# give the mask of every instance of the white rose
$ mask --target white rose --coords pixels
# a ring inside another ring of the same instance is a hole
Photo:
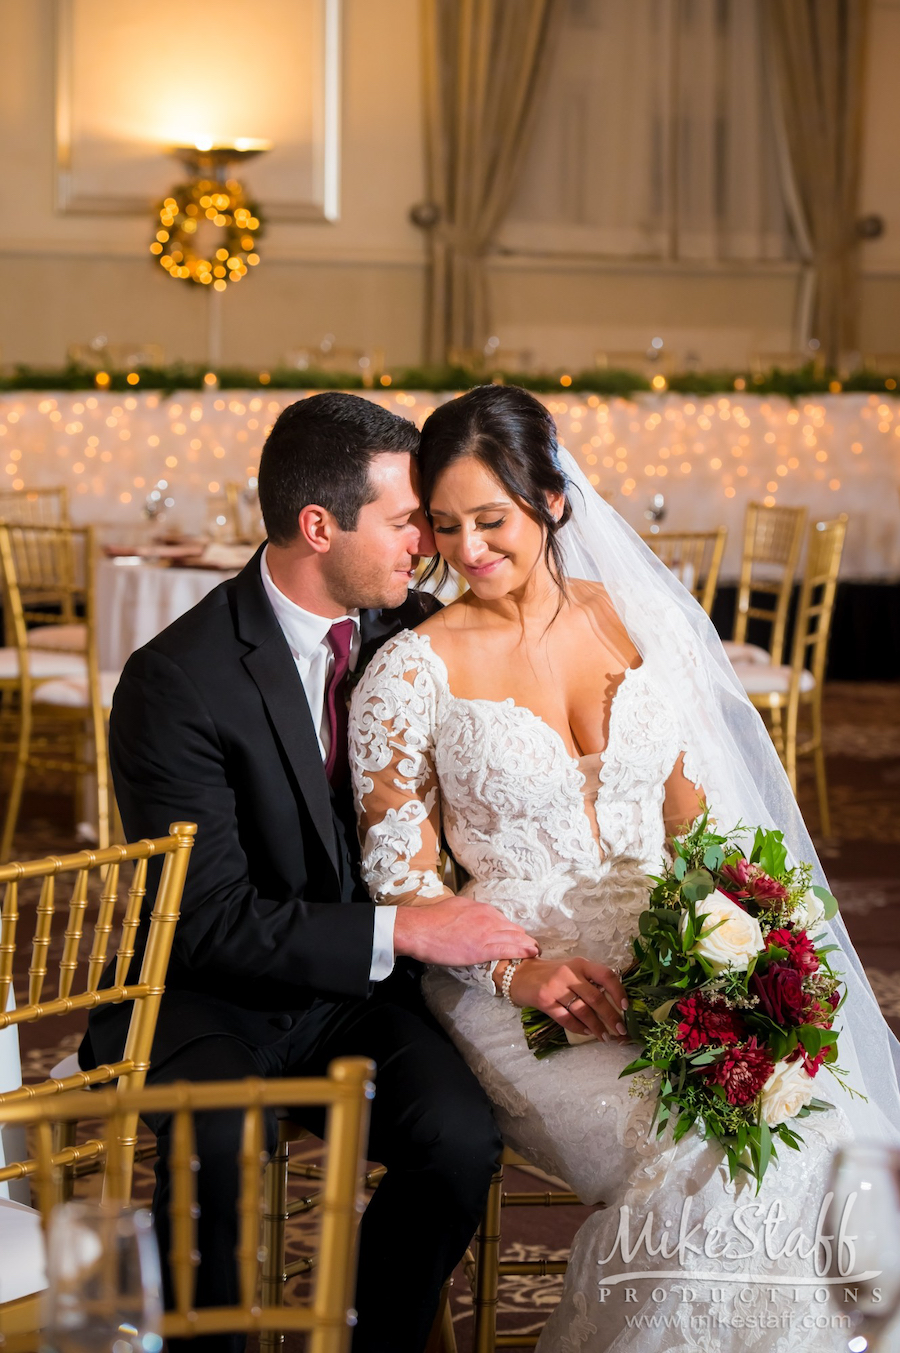
[[[717,889],[712,895],[696,904],[698,913],[706,915],[702,931],[691,951],[706,960],[717,974],[729,967],[741,970],[747,968],[752,958],[764,950],[765,946],[758,921]],[[682,915],[681,928],[683,934],[688,918],[688,912]]]
[[[789,919],[792,926],[797,929],[808,931],[817,926],[824,920],[825,914],[824,902],[809,888],[791,913]]]
[[[814,1092],[814,1082],[805,1069],[800,1059],[793,1062],[779,1061],[761,1090],[761,1116],[768,1126],[773,1127],[795,1116],[812,1099]]]

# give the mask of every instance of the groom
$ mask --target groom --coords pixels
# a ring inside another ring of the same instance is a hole
[[[348,769],[346,696],[349,678],[394,632],[423,620],[438,603],[410,589],[417,557],[435,548],[415,490],[416,427],[365,399],[325,392],[284,409],[263,448],[258,489],[268,540],[237,578],[225,582],[128,661],[116,693],[109,727],[115,788],[127,839],[165,835],[175,819],[199,823],[152,1054],[148,1082],[322,1075],[333,1058],[365,1054],[378,1065],[368,1154],[388,1169],[362,1219],[354,1353],[422,1353],[442,1285],[463,1253],[480,1217],[500,1143],[487,1100],[465,1064],[424,1007],[418,985],[419,964],[464,965],[539,952],[531,937],[491,907],[460,897],[417,908],[374,907],[363,889]],[[199,1306],[238,1300],[233,1258],[240,1122],[233,1113],[198,1116]],[[120,1057],[130,1010],[109,1005],[93,1013],[80,1057],[84,1066]],[[168,1254],[169,1121],[160,1116],[151,1124],[159,1139],[155,1213],[162,1254]],[[216,1339],[204,1347],[240,1349],[241,1342]],[[140,965],[145,931],[141,930],[134,963]]]

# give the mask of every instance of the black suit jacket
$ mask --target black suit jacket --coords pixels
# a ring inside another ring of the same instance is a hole
[[[128,659],[115,695],[110,722],[110,765],[127,840],[163,836],[176,819],[198,823],[154,1044],[155,1064],[204,1033],[229,1033],[260,1046],[282,1036],[295,1017],[316,999],[364,998],[369,992],[375,908],[359,882],[356,828],[349,788],[336,796],[329,788],[301,679],[260,579],[261,548],[245,568]],[[411,592],[402,608],[361,613],[362,665],[389,636],[426,618],[440,605],[428,594]],[[109,1006],[92,1012],[80,1057],[84,1066],[120,1056],[131,1007]],[[161,865],[156,861],[131,971],[139,971],[150,908]]]

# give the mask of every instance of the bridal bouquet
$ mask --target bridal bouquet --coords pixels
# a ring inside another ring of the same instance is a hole
[[[622,979],[630,1003],[625,1016],[628,1033],[642,1051],[620,1074],[639,1074],[637,1093],[655,1091],[657,1134],[672,1123],[675,1142],[694,1126],[725,1149],[732,1178],[744,1168],[760,1182],[775,1152],[775,1141],[799,1150],[803,1141],[790,1124],[830,1105],[815,1096],[816,1078],[823,1065],[840,1079],[833,1021],[844,995],[839,974],[832,969],[828,956],[838,947],[824,943],[816,928],[836,913],[837,902],[825,889],[811,886],[811,866],[788,867],[782,832],[758,829],[748,858],[738,844],[741,828],[728,835],[718,834],[705,815],[675,843],[675,861],[662,877],[652,879],[648,908],[640,917],[632,965]],[[523,1021],[529,1046],[540,1057],[566,1045],[565,1031],[536,1010],[524,1010]]]

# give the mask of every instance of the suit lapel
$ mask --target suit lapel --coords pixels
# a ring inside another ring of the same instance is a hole
[[[259,690],[276,735],[288,760],[312,820],[337,874],[340,874],[330,790],[325,774],[318,742],[303,687],[287,643],[263,589],[260,573],[261,548],[234,582],[235,621],[239,638],[251,647],[241,660]]]

